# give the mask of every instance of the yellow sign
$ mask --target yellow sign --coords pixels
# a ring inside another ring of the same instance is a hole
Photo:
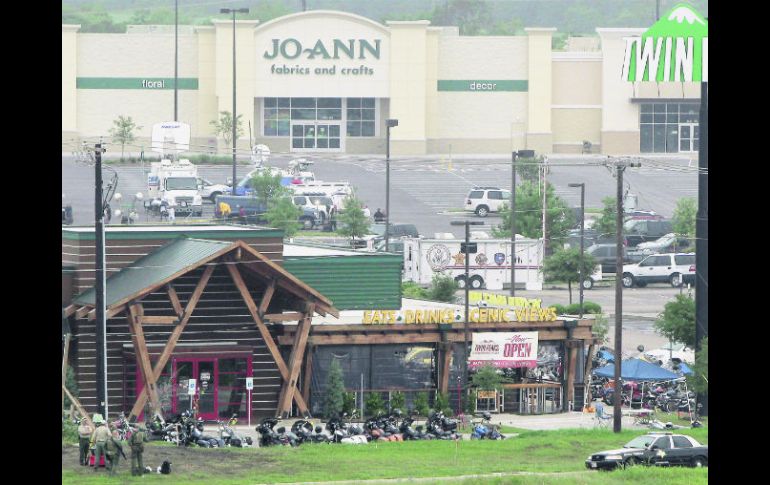
[[[496,399],[498,393],[494,390],[491,391],[478,391],[477,399]]]
[[[512,297],[504,295],[500,295],[492,293],[476,291],[469,291],[469,304],[474,305],[482,301],[487,303],[487,305],[496,307],[540,309],[541,307],[542,299],[531,299],[519,297]]]
[[[419,310],[371,310],[363,312],[363,324],[382,324],[386,325],[409,324],[445,324],[458,323],[464,321],[464,312],[460,309],[423,309]],[[507,309],[503,308],[472,308],[469,312],[469,323],[493,323],[497,322],[504,323],[542,321],[555,321],[557,317],[554,307],[544,309],[539,307],[531,307]]]

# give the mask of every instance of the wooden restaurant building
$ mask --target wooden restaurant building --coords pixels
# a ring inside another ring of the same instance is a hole
[[[108,415],[121,413],[142,418],[146,411],[161,410],[165,415],[189,409],[188,379],[195,379],[198,414],[205,419],[228,418],[235,413],[244,420],[250,407],[252,416],[320,415],[329,362],[337,359],[342,366],[347,390],[358,393],[380,392],[386,402],[393,391],[403,391],[409,407],[418,392],[426,392],[432,403],[437,391],[449,394],[451,407],[456,408],[462,373],[464,329],[460,306],[401,299],[401,256],[284,243],[281,231],[265,227],[218,225],[110,226],[106,227],[107,309],[106,353]],[[496,321],[486,309],[474,308],[470,322],[471,332],[538,332],[538,366],[534,369],[515,369],[506,391],[478,402],[489,410],[511,412],[556,412],[566,408],[568,402],[581,407],[590,346],[594,345],[590,320]],[[96,412],[96,349],[93,227],[62,227],[62,333],[71,335],[68,359],[77,376],[80,402],[88,412]],[[247,402],[246,377],[254,378],[251,402]],[[416,325],[412,316],[420,312],[426,316]],[[430,315],[452,316],[432,321]]]

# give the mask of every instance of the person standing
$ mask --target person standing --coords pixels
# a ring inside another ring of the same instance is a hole
[[[78,427],[80,459],[80,465],[84,466],[88,466],[88,461],[90,446],[90,439],[94,431],[94,427],[89,422],[84,419],[81,419]]]
[[[105,446],[106,457],[109,462],[109,475],[112,476],[116,475],[117,469],[119,465],[121,455],[125,456],[119,441],[115,439],[116,432],[110,434]]]
[[[374,215],[374,219],[375,223],[379,223],[384,222],[385,218],[385,216],[383,212],[382,212],[380,208],[378,208]]]
[[[369,208],[365,205],[363,209],[363,213],[364,215],[367,219],[371,217],[371,212]]]
[[[337,211],[336,207],[332,207],[330,211],[330,230],[333,232],[337,230]]]
[[[106,459],[105,447],[106,443],[111,437],[111,433],[106,425],[103,417],[99,414],[95,414],[93,420],[94,424],[96,427],[91,438],[91,444],[94,449],[94,455],[95,459],[94,466],[94,472],[98,471],[100,464],[101,457],[104,455]]]
[[[148,441],[144,428],[138,428],[131,436],[129,439],[129,445],[131,449],[131,472],[132,476],[141,476],[144,472],[143,458],[144,442]]]

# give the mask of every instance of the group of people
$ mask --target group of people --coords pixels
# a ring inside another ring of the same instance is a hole
[[[380,223],[385,222],[386,216],[384,212],[379,208],[378,208],[374,214],[373,218],[375,223]],[[370,210],[366,204],[363,208],[363,213],[366,218],[373,217]]]
[[[98,471],[103,455],[105,459],[105,465],[110,475],[115,476],[121,457],[126,458],[122,445],[117,433],[104,419],[100,414],[95,414],[93,420],[93,426],[84,419],[80,423],[78,427],[79,443],[79,457],[81,466],[88,466],[92,454],[94,458],[94,472]],[[144,443],[148,441],[145,430],[139,428],[134,431],[128,439],[128,444],[131,451],[131,473],[135,476],[141,476],[145,471],[143,461]]]

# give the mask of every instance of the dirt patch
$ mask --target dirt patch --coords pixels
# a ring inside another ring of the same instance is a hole
[[[275,464],[271,459],[253,448],[220,448],[180,447],[150,444],[146,444],[143,460],[145,466],[150,466],[155,470],[165,460],[172,462],[172,472],[176,475],[181,475],[193,477],[201,475],[231,477],[242,476],[255,469],[255,463],[259,463],[260,468],[269,467]],[[70,470],[79,474],[94,473],[91,467],[84,467],[79,465],[79,453],[77,445],[66,445],[62,444],[62,470]],[[118,471],[119,474],[130,474],[130,451],[128,446],[124,444],[124,451],[129,461],[121,460]]]

